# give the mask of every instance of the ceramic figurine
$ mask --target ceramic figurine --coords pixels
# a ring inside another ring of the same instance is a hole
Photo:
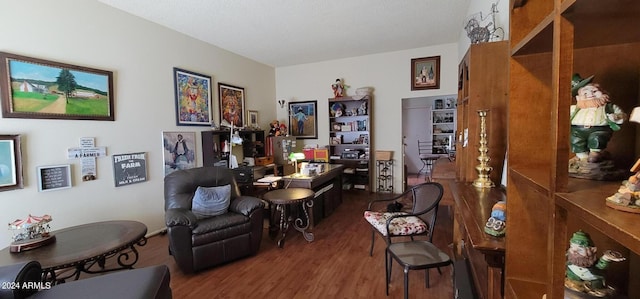
[[[492,207],[491,217],[487,221],[484,229],[486,233],[497,237],[501,237],[505,235],[506,227],[506,201],[500,201]]]
[[[343,84],[342,80],[339,78],[338,78],[332,86],[332,89],[334,93],[334,97],[336,98],[345,96],[345,91],[348,86]]]
[[[571,150],[576,156],[570,160],[569,171],[570,176],[591,179],[603,180],[607,179],[612,180],[620,179],[623,172],[614,169],[614,165],[605,149],[614,132],[620,130],[620,125],[626,120],[626,115],[620,107],[610,102],[610,95],[602,89],[600,85],[592,82],[593,76],[584,79],[578,74],[574,74],[572,81],[572,94],[576,99],[576,104],[570,107],[570,114],[571,130],[570,134]]]
[[[597,255],[597,247],[595,247],[588,233],[581,231],[574,232],[570,240],[570,245],[567,254],[567,264],[565,282],[565,287],[572,291],[594,297],[605,298],[612,297],[615,293],[615,289],[606,284],[605,278],[606,270],[611,262],[618,262],[626,260],[619,252],[608,250],[598,260]]]
[[[639,158],[630,170],[633,174],[628,179],[623,181],[620,187],[616,193],[606,199],[606,205],[609,207],[627,212],[636,213],[640,213],[640,160]]]

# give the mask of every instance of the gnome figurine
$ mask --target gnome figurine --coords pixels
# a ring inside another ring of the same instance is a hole
[[[487,221],[484,229],[487,234],[498,237],[501,237],[505,235],[506,225],[506,201],[498,201],[492,208],[491,217]]]
[[[625,259],[619,252],[607,250],[599,260],[597,257],[597,247],[595,247],[588,233],[581,231],[574,232],[570,240],[570,246],[567,252],[567,265],[565,281],[565,287],[573,291],[589,295],[595,297],[606,298],[615,294],[615,289],[605,283],[605,278],[606,270],[610,263],[624,261]]]

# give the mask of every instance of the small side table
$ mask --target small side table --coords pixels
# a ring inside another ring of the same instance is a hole
[[[271,208],[269,222],[269,233],[272,238],[280,231],[280,237],[276,244],[281,248],[283,248],[287,231],[292,226],[297,230],[301,232],[306,241],[311,242],[314,240],[314,234],[307,229],[312,229],[313,217],[312,206],[313,208],[313,199],[315,194],[312,190],[304,188],[290,188],[286,189],[279,189],[270,191],[264,194],[263,199],[270,203]],[[299,216],[294,219],[293,210],[292,209],[301,203],[304,219]],[[277,228],[274,224],[279,213],[279,221]]]

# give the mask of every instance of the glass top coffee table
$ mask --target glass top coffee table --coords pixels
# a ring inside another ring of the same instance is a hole
[[[135,221],[105,221],[75,226],[51,232],[56,238],[55,242],[44,246],[26,251],[14,253],[7,247],[0,251],[0,265],[7,265],[34,260],[39,262],[43,270],[43,281],[49,281],[59,283],[73,277],[76,281],[82,272],[92,274],[132,268],[138,259],[138,252],[134,245],[142,246],[146,244],[146,237],[147,227],[142,223]],[[105,268],[106,259],[117,256],[117,265],[112,268]]]

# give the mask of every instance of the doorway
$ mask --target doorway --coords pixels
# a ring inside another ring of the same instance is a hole
[[[431,114],[431,110],[433,106],[434,97],[419,97],[417,98],[408,98],[402,99],[402,125],[403,147],[403,164],[405,171],[405,185],[412,186],[424,182],[427,177],[423,174],[417,174],[422,167],[422,163],[419,158],[417,141],[431,141],[432,137]]]

